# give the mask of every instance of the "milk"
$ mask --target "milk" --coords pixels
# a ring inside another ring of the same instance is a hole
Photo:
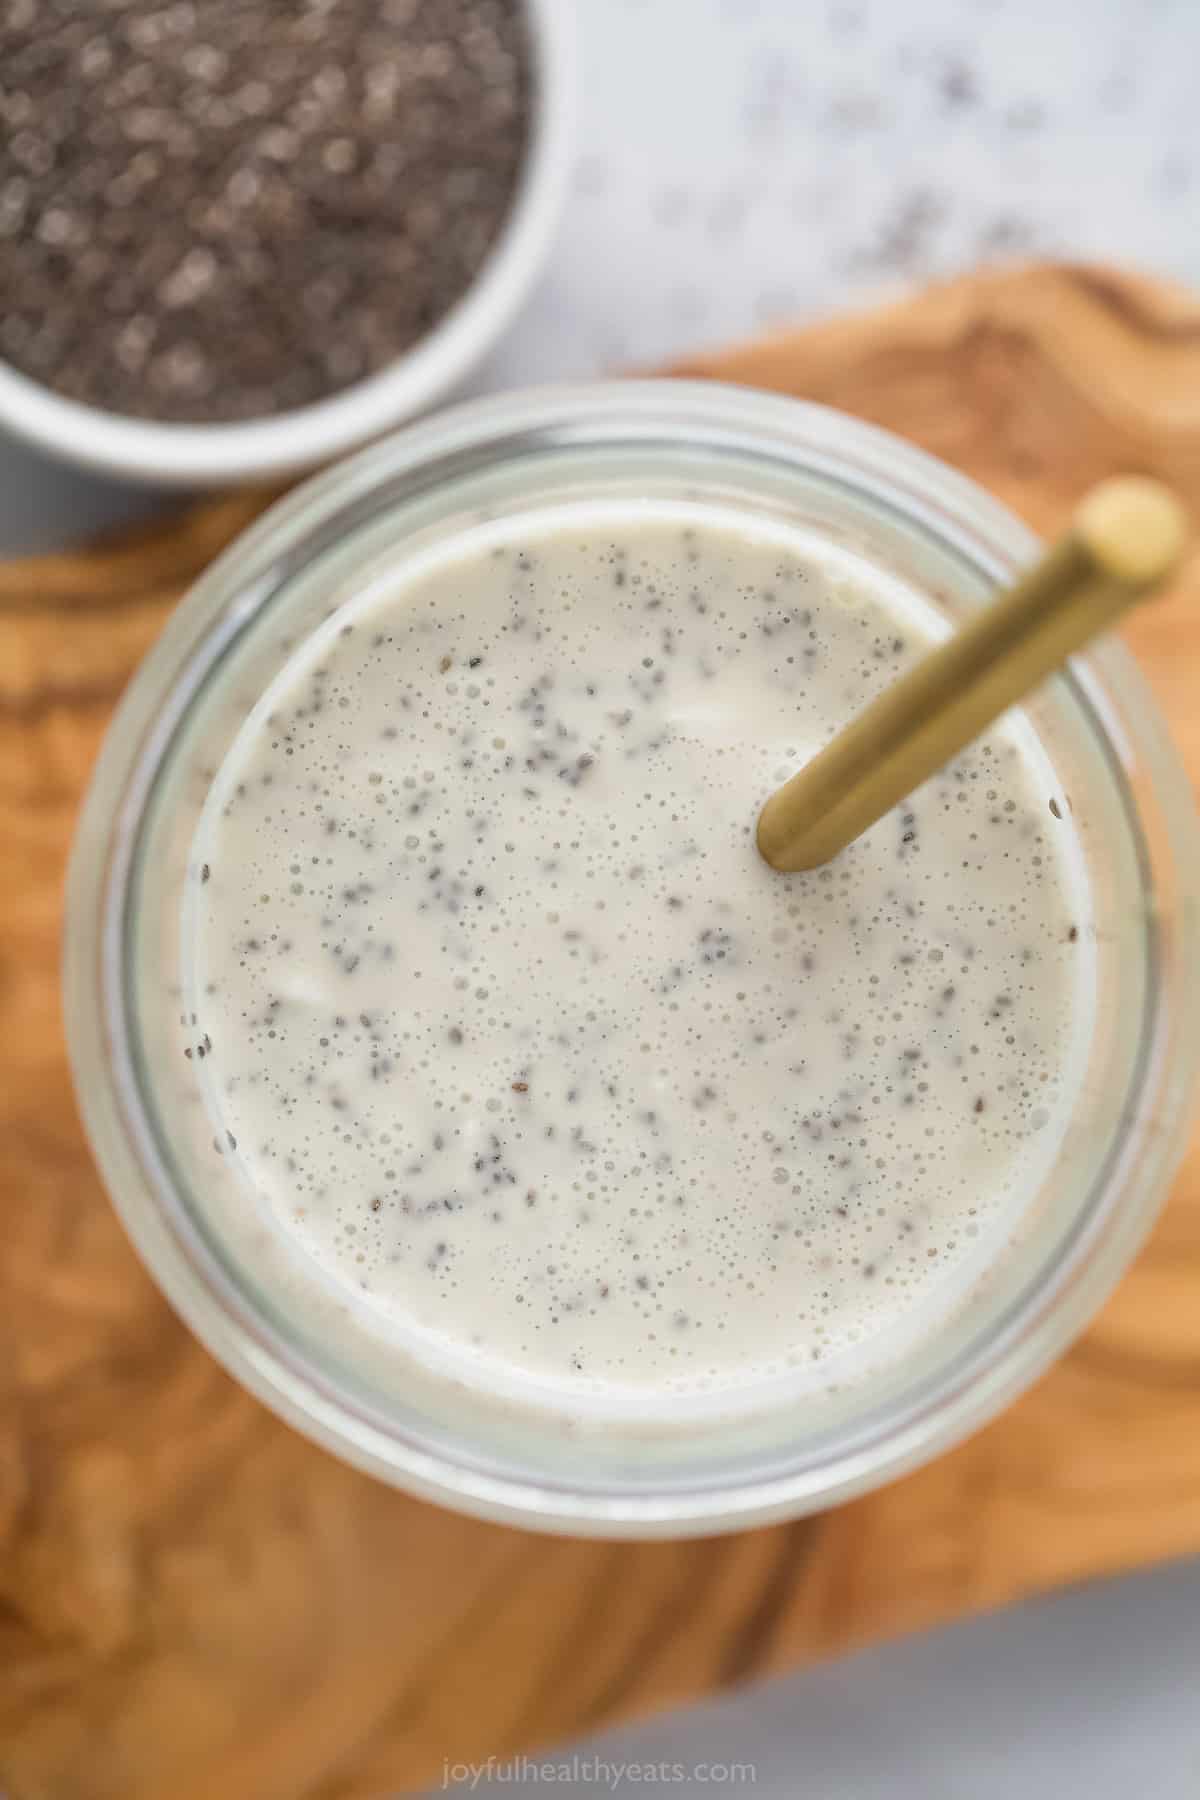
[[[247,720],[216,776],[197,832],[182,930],[184,983],[197,1015],[190,1049],[219,1141],[274,1230],[403,1357],[450,1371],[473,1388],[619,1424],[673,1406],[726,1408],[790,1375],[828,1383],[865,1383],[903,1348],[931,1341],[1006,1248],[1068,1125],[1091,1025],[1089,898],[1070,808],[1030,727],[1013,715],[823,870],[783,876],[757,857],[753,825],[765,797],[945,631],[927,602],[847,549],[711,505],[593,502],[487,523],[378,575],[296,651]]]

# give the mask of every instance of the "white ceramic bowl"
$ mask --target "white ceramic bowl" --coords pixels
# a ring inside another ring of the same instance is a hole
[[[372,439],[448,395],[484,356],[509,323],[542,266],[559,214],[569,174],[574,82],[571,10],[564,0],[526,0],[534,63],[534,106],[525,164],[509,219],[474,283],[441,322],[391,365],[320,402],[260,420],[227,424],[160,423],[112,413],[67,399],[0,362],[0,427],[53,455],[101,473],[158,486],[195,487],[249,483],[290,474],[324,463]]]

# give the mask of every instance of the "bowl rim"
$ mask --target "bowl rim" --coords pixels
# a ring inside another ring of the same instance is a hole
[[[574,119],[575,53],[571,9],[557,0],[525,0],[535,78],[530,137],[514,201],[499,236],[468,289],[431,331],[386,367],[317,402],[269,417],[230,424],[161,422],[114,413],[67,398],[0,359],[0,427],[38,449],[93,472],[162,487],[199,487],[253,482],[295,473],[335,458],[421,412],[463,380],[509,324],[543,266],[566,194]]]

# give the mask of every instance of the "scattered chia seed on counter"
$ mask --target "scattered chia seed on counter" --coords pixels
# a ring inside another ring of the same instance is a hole
[[[322,399],[388,365],[430,331],[464,294],[487,258],[511,209],[527,143],[532,62],[521,0],[87,0],[10,0],[0,17],[0,355],[21,372],[76,401],[155,420],[227,422],[265,417]]]
[[[1007,1247],[1069,1121],[1090,1023],[1086,879],[1067,804],[1028,724],[1007,720],[825,868],[785,878],[757,857],[753,828],[763,798],[926,647],[938,624],[920,598],[842,548],[712,507],[600,502],[476,526],[415,569],[381,572],[299,648],[247,721],[213,784],[195,842],[183,932],[186,1054],[195,1055],[214,1128],[271,1221],[384,1330],[444,1358],[485,1388],[491,1370],[633,1414],[647,1393],[725,1394],[814,1366],[832,1381],[933,1333]]]

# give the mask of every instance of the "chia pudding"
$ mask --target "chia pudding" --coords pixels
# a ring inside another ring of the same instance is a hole
[[[801,1369],[828,1384],[865,1378],[897,1349],[932,1341],[1008,1244],[1069,1123],[1090,1027],[1092,965],[1087,884],[1069,801],[1028,722],[1013,714],[824,869],[784,877],[757,857],[754,827],[763,800],[947,628],[929,602],[845,547],[712,504],[598,501],[479,523],[452,542],[377,573],[297,649],[246,721],[213,782],[194,842],[182,929],[187,1046],[223,1149],[274,1229],[384,1337],[483,1390],[526,1386],[559,1406],[632,1418],[655,1396],[734,1397]]]

